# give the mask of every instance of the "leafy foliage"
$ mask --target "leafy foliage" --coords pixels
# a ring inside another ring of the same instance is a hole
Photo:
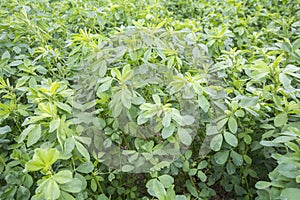
[[[203,199],[298,199],[300,192],[299,156],[300,114],[300,21],[299,2],[294,0],[273,1],[252,0],[248,1],[232,0],[224,1],[168,0],[124,1],[107,0],[101,1],[83,0],[50,1],[24,0],[5,0],[0,2],[0,171],[0,199],[100,199],[144,199],[174,200]]]

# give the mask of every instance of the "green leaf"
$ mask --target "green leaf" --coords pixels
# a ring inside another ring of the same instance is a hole
[[[258,101],[258,97],[244,97],[241,101],[240,105],[243,107],[253,107],[257,105]]]
[[[210,108],[210,103],[208,101],[205,97],[206,96],[200,95],[198,95],[198,102],[200,107],[204,112],[208,112],[209,106]]]
[[[170,56],[172,57],[168,58],[167,67],[168,69],[172,68],[174,64],[175,58],[174,56]]]
[[[64,146],[64,152],[67,154],[71,153],[73,150],[75,146],[75,141],[73,137],[69,138],[68,137],[65,141]]]
[[[140,125],[141,125],[147,122],[149,119],[144,117],[143,115],[139,115],[137,119],[137,124]]]
[[[60,194],[59,200],[75,200],[75,198],[70,194],[63,191],[61,191],[61,196]]]
[[[202,182],[204,182],[208,179],[207,178],[206,174],[201,171],[198,171],[197,176]]]
[[[229,132],[225,131],[224,134],[224,138],[227,143],[232,146],[235,147],[238,145],[238,141],[237,137]]]
[[[85,190],[87,186],[87,179],[86,181],[85,177],[78,173],[76,173],[74,177],[75,178],[79,179],[81,182],[81,192]]]
[[[245,135],[243,139],[246,144],[251,144],[252,140],[251,136],[249,135]]]
[[[237,110],[234,114],[236,115],[234,116],[240,117],[244,117],[245,116],[245,112],[242,110]]]
[[[111,86],[112,80],[114,79],[110,79],[108,80],[99,86],[97,90],[96,95],[99,97],[101,97],[100,94],[108,90]]]
[[[295,140],[298,138],[294,136],[278,136],[280,137],[276,137],[272,142],[277,143],[284,143]]]
[[[227,122],[228,120],[228,118],[225,118],[217,122],[217,130],[221,130]]]
[[[171,115],[172,115],[172,119],[176,121],[179,125],[184,126],[185,124],[183,122],[183,118],[180,113],[177,109],[173,109]]]
[[[162,121],[162,125],[165,127],[169,127],[171,122],[171,114],[168,112],[166,112],[164,116]]]
[[[78,141],[83,144],[90,145],[92,141],[90,137],[75,136],[73,137]]]
[[[229,175],[233,175],[236,171],[236,169],[235,165],[232,164],[232,162],[228,162],[226,165],[226,170]]]
[[[39,149],[35,149],[35,153],[32,160],[28,161],[25,166],[26,170],[31,171],[36,171],[42,169],[47,171],[51,166],[52,164],[58,160],[59,156],[59,152],[58,150],[53,148],[51,149],[45,149],[37,148]]]
[[[24,63],[22,62],[24,61],[18,60],[12,62],[11,61],[10,66],[18,66]]]
[[[221,165],[225,164],[227,160],[229,155],[229,151],[227,150],[222,150],[224,151],[217,152],[214,156],[215,160],[217,164]]]
[[[207,125],[206,130],[206,134],[209,135],[214,135],[218,133],[218,129],[217,126]]]
[[[190,146],[192,142],[192,138],[188,130],[189,129],[180,128],[179,127],[177,132],[180,140],[183,144],[184,144],[188,146],[189,144]]]
[[[123,166],[122,167],[122,171],[125,172],[129,172],[133,170],[134,168],[134,166],[130,165],[125,165]]]
[[[85,162],[79,165],[76,170],[79,172],[84,173],[89,173],[93,171],[94,170],[94,166],[92,162],[88,161],[90,162]]]
[[[133,69],[132,71],[129,65],[127,65],[123,68],[122,73],[122,78],[120,80],[124,82],[125,82],[132,78],[133,74]]]
[[[56,102],[56,106],[62,110],[68,112],[66,113],[72,114],[72,109],[68,104],[59,102]]]
[[[219,135],[214,136],[210,143],[210,148],[215,151],[219,151],[221,148],[223,142],[223,138],[222,134],[217,134]]]
[[[49,132],[52,133],[53,132],[59,127],[60,123],[60,119],[53,119],[50,123],[49,128]]]
[[[281,113],[277,115],[274,119],[274,125],[277,127],[281,127],[287,123],[288,119],[288,117],[286,113]]]
[[[153,182],[153,189],[156,197],[160,200],[164,200],[164,198],[166,194],[166,190],[164,188],[163,184],[157,180],[155,179]]]
[[[290,43],[288,42],[283,42],[281,46],[282,47],[282,51],[283,50],[286,52],[291,53],[292,51],[292,47]]]
[[[19,54],[21,52],[21,48],[17,46],[15,46],[14,45],[13,50],[16,54]]]
[[[139,155],[139,153],[134,153],[133,155],[129,157],[128,161],[131,163],[135,163],[135,162],[137,159]]]
[[[101,196],[100,194],[97,200],[109,200],[108,196],[107,198],[105,194],[101,194]]]
[[[38,155],[40,159],[44,160],[44,164],[45,163],[49,165],[51,165],[57,161],[59,157],[59,151],[57,149],[53,148],[52,149],[42,150],[44,149],[39,149],[35,150],[36,154]]]
[[[155,94],[153,94],[152,97],[153,101],[154,99],[155,104],[160,105],[161,103],[161,101],[159,95]]]
[[[182,195],[176,195],[176,200],[187,200],[186,196]]]
[[[58,199],[60,195],[60,189],[58,185],[54,179],[53,178],[49,178],[47,179],[41,183],[41,184],[37,189],[37,193],[41,193],[44,194],[44,198],[47,199]]]
[[[116,68],[114,68],[111,70],[111,74],[113,77],[117,77],[117,79],[121,80],[122,78],[120,71]]]
[[[280,81],[284,87],[284,88],[288,88],[291,84],[292,80],[290,80],[288,76],[286,74],[282,73],[279,74],[279,79]]]
[[[192,155],[192,151],[191,150],[187,150],[184,155],[186,159],[186,160],[190,159]]]
[[[165,188],[169,188],[174,182],[174,178],[172,176],[168,175],[162,175],[158,177],[159,181],[163,184]]]
[[[206,168],[208,164],[207,161],[204,160],[202,161],[198,164],[197,169],[201,170],[202,169]]]
[[[72,178],[74,179],[70,182],[64,183],[66,184],[61,184],[60,186],[61,190],[63,190],[67,192],[74,193],[79,193],[81,190],[82,183],[80,179],[76,178]]]
[[[175,126],[173,125],[169,125],[171,126],[165,127],[162,129],[162,138],[165,139],[169,137],[173,134],[175,130]]]
[[[33,129],[28,133],[27,146],[29,147],[34,144],[40,139],[41,135],[41,126],[42,125],[38,124],[36,125],[35,125]]]
[[[237,122],[235,118],[231,116],[228,121],[228,126],[229,130],[233,133],[236,133],[237,131]]]
[[[128,110],[131,106],[131,92],[126,88],[124,88],[123,90],[122,88],[121,101],[125,108],[126,107]]]
[[[3,135],[7,133],[11,132],[11,128],[10,127],[6,125],[7,126],[1,127],[0,128],[0,135]]]
[[[45,185],[44,193],[44,197],[47,199],[57,199],[60,195],[60,190],[58,185],[53,179],[49,179],[49,181],[47,185],[46,187]]]
[[[280,197],[280,199],[285,200],[298,200],[300,195],[300,189],[296,188],[284,188],[286,189],[282,190]]]
[[[115,94],[114,95],[112,98],[112,100],[110,104],[111,106],[113,117],[115,117],[115,118],[119,116],[121,114],[123,107],[123,105],[121,101],[122,90],[119,91]]]
[[[4,50],[6,51],[2,54],[1,59],[3,60],[7,58],[8,59],[12,58],[11,57],[10,53],[8,52],[10,51]]]
[[[57,172],[59,173],[54,174],[53,178],[56,182],[60,184],[64,184],[72,181],[73,180],[72,176],[72,172],[68,170],[63,170],[61,171]]]
[[[26,200],[30,199],[30,192],[27,188],[23,186],[19,186],[18,191],[17,189],[17,194],[16,199],[19,200]]]
[[[185,126],[191,125],[195,122],[195,118],[193,116],[189,115],[184,115],[183,118],[184,127]]]
[[[75,145],[77,149],[82,156],[88,160],[90,160],[90,155],[86,148],[79,142],[77,141],[75,141]]]
[[[186,186],[190,194],[191,194],[195,197],[198,198],[198,194],[197,190],[194,186],[192,182],[189,180],[186,181]]]
[[[96,192],[97,188],[97,185],[95,179],[92,179],[91,182],[91,188],[93,192]]]
[[[33,129],[35,128],[35,125],[32,124],[30,125],[25,129],[24,129],[18,138],[18,143],[21,143],[28,135],[32,130]]]
[[[176,199],[176,195],[174,190],[174,186],[171,186],[173,187],[169,187],[167,190],[167,193],[165,197],[165,200],[172,199]]]
[[[190,169],[188,173],[189,176],[193,176],[197,173],[197,169],[195,168],[191,169]]]
[[[294,179],[299,175],[299,164],[298,162],[293,160],[291,160],[281,163],[280,162],[277,168],[279,173],[284,176],[289,178]]]
[[[231,154],[230,154],[234,164],[237,166],[241,166],[243,163],[243,159],[242,155],[241,155],[234,151],[231,151]]]
[[[272,184],[272,183],[264,181],[260,181],[256,183],[255,186],[257,189],[265,189],[269,188]]]
[[[97,63],[99,71],[99,76],[102,77],[106,74],[107,70],[107,64],[105,60],[100,60],[100,63],[98,59],[98,63]]]
[[[300,48],[300,38],[299,38],[292,43],[293,49],[294,50],[296,50]]]
[[[37,171],[44,168],[45,166],[45,164],[40,160],[31,160],[27,162],[25,166],[26,170],[29,171]]]

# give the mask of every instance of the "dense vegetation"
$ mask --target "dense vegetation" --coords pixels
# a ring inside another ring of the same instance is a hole
[[[41,199],[80,200],[93,199],[102,200],[147,199],[170,200],[206,199],[274,199],[298,200],[300,196],[300,6],[299,0],[151,0],[140,1],[130,0],[0,0],[0,7],[0,169],[0,199],[11,200]]]

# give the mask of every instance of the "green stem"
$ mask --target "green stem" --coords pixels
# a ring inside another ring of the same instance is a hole
[[[102,187],[96,176],[93,174],[94,179],[96,182],[96,183],[102,194],[104,194]]]
[[[129,150],[133,150],[132,149],[129,144],[126,138],[127,138],[125,134],[124,133],[123,131],[122,133],[123,139],[126,146]]]

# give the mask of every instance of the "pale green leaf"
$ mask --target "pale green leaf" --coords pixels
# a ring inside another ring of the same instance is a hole
[[[235,118],[231,116],[228,121],[228,126],[229,130],[233,133],[236,133],[237,131],[237,122]]]
[[[217,164],[221,165],[225,164],[225,163],[227,160],[229,155],[229,151],[227,150],[222,150],[224,151],[217,152],[214,156],[215,160]]]
[[[286,124],[288,120],[288,117],[286,113],[281,113],[277,115],[274,119],[274,124],[276,127],[280,127]]]
[[[165,188],[169,188],[174,182],[174,178],[172,176],[165,174],[167,175],[162,175],[158,177],[159,181],[162,183]]]
[[[162,138],[165,139],[169,137],[173,134],[175,130],[175,126],[173,125],[169,125],[171,126],[165,127],[162,129]]]
[[[79,193],[81,190],[82,183],[80,179],[76,178],[72,178],[74,179],[70,182],[64,183],[66,184],[61,184],[60,186],[61,190],[72,193]]]
[[[238,140],[236,136],[229,132],[225,131],[224,134],[224,138],[227,143],[231,146],[236,147],[238,144]]]
[[[260,181],[256,183],[255,186],[257,189],[265,189],[269,188],[272,184],[271,182],[261,181]]]
[[[34,144],[40,139],[41,135],[41,126],[42,125],[39,124],[35,125],[33,129],[29,132],[27,142],[27,146],[29,147]]]
[[[53,175],[53,178],[57,183],[62,184],[70,182],[73,180],[72,176],[72,172],[68,170],[64,170],[60,171],[57,173]]]
[[[83,157],[87,159],[88,160],[90,160],[90,155],[86,148],[79,142],[77,141],[75,141],[75,145],[77,149]]]
[[[222,134],[217,134],[219,135],[215,135],[212,139],[210,143],[210,148],[215,151],[219,151],[221,148],[223,142],[223,138]]]
[[[198,95],[198,102],[200,107],[204,112],[208,112],[208,110],[210,106],[210,104],[204,95]]]
[[[180,141],[184,144],[189,146],[189,144],[190,146],[192,142],[192,138],[189,131],[186,129],[182,128],[178,128],[178,131],[177,131]]]

